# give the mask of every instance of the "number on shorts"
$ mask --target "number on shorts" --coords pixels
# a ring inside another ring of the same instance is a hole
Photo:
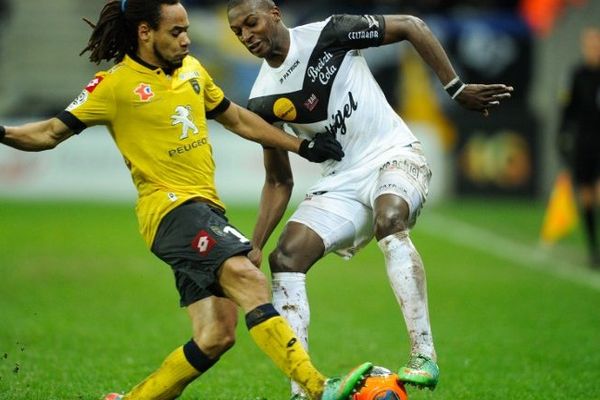
[[[226,233],[229,233],[237,237],[237,238],[241,241],[239,242],[246,243],[251,241],[248,239],[241,233],[237,230],[231,226],[227,226],[222,230]]]

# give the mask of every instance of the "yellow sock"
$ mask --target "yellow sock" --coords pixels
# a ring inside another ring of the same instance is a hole
[[[187,385],[201,374],[186,359],[183,349],[183,345],[171,353],[157,370],[147,378],[136,386],[128,393],[124,396],[124,400],[169,400],[174,399],[180,395]]]
[[[262,351],[267,354],[280,369],[289,377],[300,384],[310,397],[317,400],[322,394],[324,382],[326,378],[314,367],[307,353],[288,324],[281,316],[277,315],[255,325],[251,327],[249,331],[253,339]]]

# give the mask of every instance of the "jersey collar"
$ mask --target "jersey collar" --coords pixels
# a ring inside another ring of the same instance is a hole
[[[135,70],[139,72],[143,72],[147,73],[151,72],[155,73],[161,70],[166,75],[173,75],[174,71],[166,71],[157,66],[148,63],[141,59],[135,55],[125,55],[123,62]]]

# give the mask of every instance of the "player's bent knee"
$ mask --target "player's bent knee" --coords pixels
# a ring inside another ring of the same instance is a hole
[[[269,262],[270,268],[272,272],[306,272],[307,266],[293,256],[294,252],[287,252],[283,251],[279,246],[274,251],[270,253],[269,258]]]
[[[406,214],[396,210],[388,210],[388,211],[375,215],[374,226],[374,231],[375,235],[378,240],[385,237],[399,232],[408,230],[408,223]]]

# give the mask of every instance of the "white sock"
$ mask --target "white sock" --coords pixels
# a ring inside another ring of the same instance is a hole
[[[384,254],[389,281],[403,314],[411,343],[411,354],[419,353],[436,360],[436,358],[428,312],[425,270],[419,254],[409,238],[408,231],[403,231],[388,236],[380,240],[378,244]]]
[[[287,272],[272,273],[272,303],[281,316],[285,318],[306,350],[308,351],[308,329],[310,321],[310,311],[306,289],[306,275],[303,273]],[[295,382],[291,380],[291,388],[292,394],[305,394],[302,388]]]

